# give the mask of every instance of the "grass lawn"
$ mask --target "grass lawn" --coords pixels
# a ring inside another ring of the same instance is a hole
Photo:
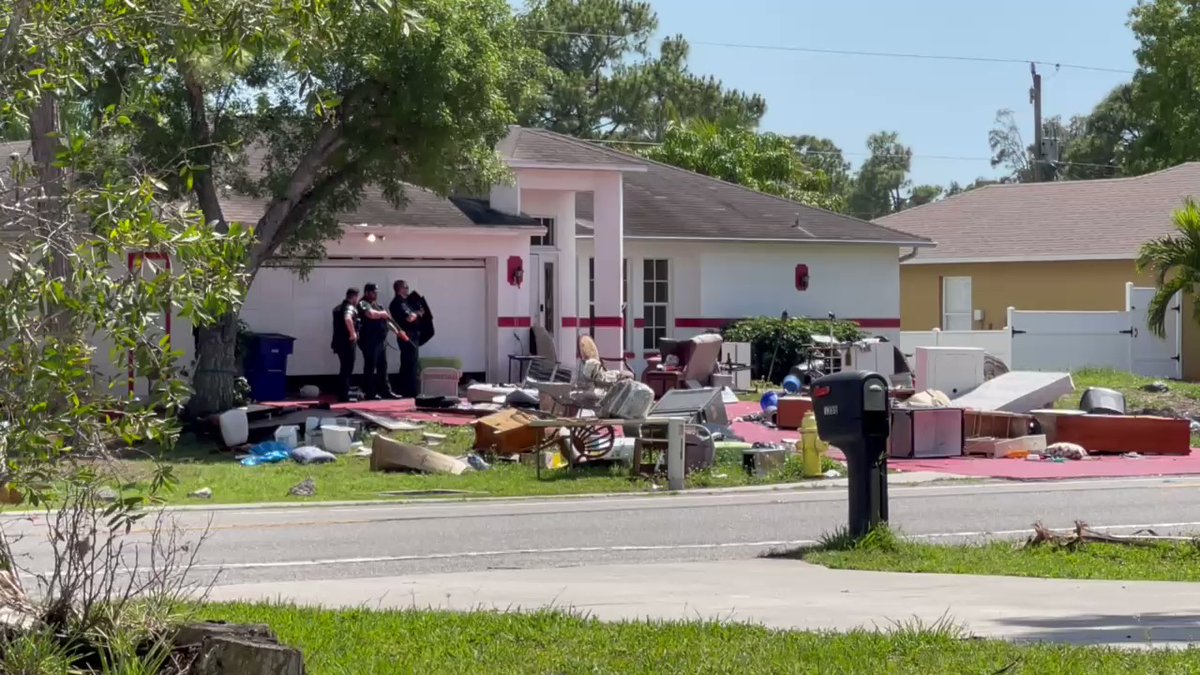
[[[262,605],[214,605],[203,608],[200,618],[269,624],[285,643],[303,649],[311,675],[431,673],[865,673],[963,674],[968,673],[1194,673],[1200,655],[1195,652],[1122,650],[1045,645],[1022,646],[996,641],[969,640],[951,627],[928,631],[904,627],[892,633],[864,632],[841,635],[775,631],[752,626],[705,623],[604,623],[555,612],[525,614],[416,612],[333,611]]]
[[[628,468],[607,468],[543,471],[540,481],[533,466],[496,462],[490,471],[468,473],[461,476],[370,472],[368,458],[347,456],[332,464],[304,466],[291,462],[253,467],[242,467],[231,455],[214,451],[211,445],[193,442],[183,443],[166,458],[179,483],[163,496],[169,503],[211,503],[186,496],[206,486],[213,491],[212,503],[302,502],[306,499],[289,496],[288,489],[307,478],[314,478],[318,495],[307,500],[362,500],[429,496],[456,497],[496,497],[629,492],[654,490],[648,480],[630,480]],[[791,482],[803,479],[799,456],[765,478],[755,478],[743,471],[741,451],[719,450],[715,467],[688,476],[688,487],[722,487]],[[437,450],[452,455],[464,455],[474,440],[471,427],[441,427],[430,425],[425,430],[448,436]],[[134,482],[151,471],[151,460],[123,459],[116,468],[124,481]],[[421,443],[421,431],[397,435],[408,442]],[[828,459],[825,468],[841,469],[841,465]]]
[[[1200,384],[1195,383],[1157,380],[1112,370],[1084,369],[1071,374],[1077,391],[1063,397],[1055,404],[1060,408],[1077,408],[1082,392],[1090,387],[1101,387],[1119,391],[1125,396],[1128,413],[1137,413],[1143,410],[1163,411],[1186,416],[1200,414]],[[1168,386],[1169,392],[1158,393],[1143,391],[1142,387],[1160,381]]]
[[[924,573],[970,574],[1072,579],[1200,581],[1200,541],[1173,542],[1144,547],[1091,543],[1071,548],[1052,545],[1041,545],[1024,548],[1013,542],[996,542],[974,545],[937,545],[903,540],[884,529],[870,534],[856,545],[834,539],[822,546],[792,554],[810,562],[837,569]]]

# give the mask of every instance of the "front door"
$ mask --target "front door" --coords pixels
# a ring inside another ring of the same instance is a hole
[[[555,269],[555,261],[549,256],[538,254],[531,254],[532,279],[530,291],[534,309],[535,322],[543,327],[553,335],[557,335],[556,324],[558,320],[555,282],[556,278]]]

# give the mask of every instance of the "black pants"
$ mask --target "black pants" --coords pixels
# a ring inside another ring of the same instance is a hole
[[[345,402],[349,400],[349,394],[356,356],[354,343],[348,342],[334,345],[334,351],[337,355],[339,360],[339,369],[335,392],[339,402]]]
[[[364,361],[363,368],[363,383],[364,393],[367,398],[379,396],[387,396],[391,394],[389,385],[387,381],[386,342],[382,340],[364,342],[360,340],[359,346],[363,354]]]
[[[398,379],[398,394],[405,398],[416,398],[420,393],[419,372],[419,349],[417,341],[419,337],[414,333],[409,333],[410,341],[399,340],[399,346],[401,363],[399,368]]]

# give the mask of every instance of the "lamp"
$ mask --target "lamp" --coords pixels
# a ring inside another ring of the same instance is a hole
[[[524,280],[523,259],[519,256],[510,256],[507,260],[507,278],[510,285],[520,288]]]

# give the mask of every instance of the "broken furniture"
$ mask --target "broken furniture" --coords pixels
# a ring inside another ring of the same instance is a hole
[[[1045,435],[1048,444],[1053,444],[1057,442],[1057,420],[1062,417],[1066,416],[1081,415],[1085,414],[1083,410],[1067,409],[1038,409],[1030,412],[1037,424],[1038,430]]]
[[[1105,388],[1092,387],[1085,390],[1080,400],[1079,409],[1088,414],[1124,415],[1126,411],[1125,396],[1117,391]]]
[[[1069,373],[1012,371],[986,381],[967,394],[952,398],[955,406],[982,411],[995,411],[1027,414],[1032,410],[1052,407],[1059,398],[1074,391],[1074,386]]]
[[[752,356],[752,350],[751,343],[743,342],[723,342],[719,359],[718,373],[714,375],[714,379],[719,375],[728,376],[732,381],[727,383],[713,381],[713,387],[727,386],[736,391],[748,391],[752,389],[752,374],[751,370]]]
[[[964,422],[965,432],[968,438],[990,437],[999,438],[1018,438],[1033,433],[1034,419],[1032,415],[967,409],[964,414]]]
[[[723,338],[718,334],[703,334],[683,341],[661,340],[661,362],[647,368],[642,380],[651,387],[657,397],[661,397],[669,391],[678,388],[698,388],[710,386],[712,377],[717,370],[723,342]]]
[[[760,478],[765,478],[773,471],[782,467],[786,463],[788,458],[795,453],[794,449],[786,447],[765,446],[767,447],[752,447],[743,450],[743,468],[748,474]]]
[[[459,393],[459,383],[463,374],[457,369],[445,367],[427,367],[420,370],[420,392],[422,396],[434,396],[457,397]]]
[[[958,457],[963,454],[965,435],[964,412],[961,408],[942,407],[938,408],[894,408],[891,412],[891,434],[889,438],[889,458],[937,458]]]
[[[460,475],[472,469],[466,462],[423,447],[404,443],[382,435],[376,435],[372,442],[372,451],[370,457],[370,471],[391,471],[406,470],[430,473],[448,473],[454,475]]]
[[[508,377],[507,382],[513,383],[520,382],[524,380],[528,371],[530,364],[542,358],[534,355],[508,354]],[[516,376],[514,379],[514,365],[516,368]]]
[[[698,389],[676,389],[669,391],[655,403],[645,419],[678,419],[684,422],[684,469],[685,473],[711,466],[715,458],[715,446],[712,429],[727,426],[729,422],[720,390],[712,388]],[[634,475],[654,473],[662,463],[662,455],[667,449],[669,440],[664,427],[642,427],[633,423],[624,425],[625,434],[636,438],[633,457],[632,470]]]
[[[1082,414],[1062,416],[1055,421],[1055,443],[1074,443],[1082,447],[1090,454],[1121,454],[1134,452],[1144,455],[1190,455],[1190,420],[1148,416],[1103,415]]]
[[[985,353],[983,349],[964,347],[930,347],[922,346],[915,349],[914,387],[918,390],[927,390],[931,389],[943,392],[952,399],[962,396],[974,390],[984,383]]]
[[[541,446],[545,433],[529,424],[539,418],[531,413],[514,409],[505,409],[482,418],[475,422],[475,449],[502,456],[511,456],[535,450]]]
[[[1040,455],[1044,453],[1048,445],[1046,436],[1042,434],[1033,434],[1014,438],[972,438],[967,441],[963,454],[973,456],[980,456],[997,459],[1004,458],[1022,458],[1032,455]]]

